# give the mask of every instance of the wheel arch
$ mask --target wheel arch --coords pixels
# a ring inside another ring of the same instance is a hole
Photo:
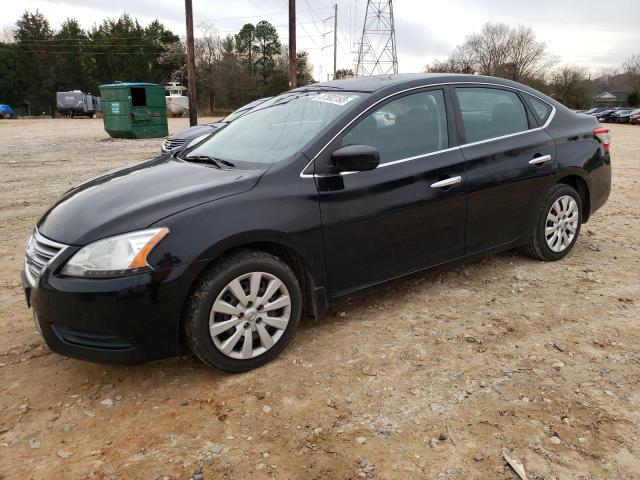
[[[560,178],[557,182],[559,184],[565,184],[571,186],[577,191],[581,198],[583,223],[587,222],[590,216],[591,204],[590,206],[591,197],[590,190],[587,181],[581,176],[576,173],[570,173]]]
[[[211,266],[218,262],[222,258],[242,249],[248,249],[263,252],[275,256],[289,266],[296,276],[300,285],[303,299],[303,313],[317,319],[327,308],[327,301],[325,289],[319,286],[311,268],[307,263],[304,257],[285,236],[275,232],[248,232],[239,236],[229,238],[208,250],[200,259],[198,263],[202,265],[198,274],[194,279],[185,298],[185,304],[192,291]]]
[[[302,255],[292,247],[283,243],[275,241],[257,241],[245,243],[231,250],[232,251],[240,248],[256,250],[270,254],[280,259],[292,269],[300,285],[303,298],[303,313],[317,319],[326,308],[324,299],[318,298],[323,296],[324,289],[318,289],[307,265]]]

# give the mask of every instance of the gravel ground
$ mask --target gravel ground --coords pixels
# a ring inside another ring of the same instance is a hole
[[[103,478],[186,479],[200,467],[205,478],[382,478],[517,479],[502,452],[523,463],[529,479],[636,479],[640,477],[640,258],[640,127],[613,126],[613,191],[608,203],[585,225],[572,255],[558,263],[542,263],[510,252],[460,266],[431,271],[388,286],[332,310],[318,322],[305,321],[291,345],[276,361],[256,371],[235,376],[208,369],[190,356],[133,367],[100,366],[52,354],[37,333],[23,298],[19,277],[25,243],[34,222],[68,187],[108,169],[157,154],[159,140],[111,140],[97,119],[0,121],[0,286],[0,478]],[[170,119],[172,132],[186,125],[185,119]]]

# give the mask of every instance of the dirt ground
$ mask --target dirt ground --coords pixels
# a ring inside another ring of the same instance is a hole
[[[25,304],[19,278],[26,240],[37,218],[68,187],[108,169],[158,154],[160,140],[111,140],[97,119],[0,121],[0,479],[106,478],[187,479],[200,467],[205,479],[229,478],[340,479],[365,477],[391,479],[517,479],[501,455],[503,451],[523,463],[529,479],[640,479],[640,127],[612,125],[613,191],[608,203],[585,225],[572,255],[558,263],[542,263],[510,252],[460,266],[432,271],[378,290],[332,310],[318,322],[305,321],[291,345],[277,360],[259,370],[234,376],[209,369],[190,356],[133,367],[102,366],[51,354],[38,334]],[[185,119],[171,119],[171,132],[187,125]]]

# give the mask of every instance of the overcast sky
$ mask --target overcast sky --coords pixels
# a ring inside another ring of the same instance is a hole
[[[559,57],[562,63],[584,65],[595,73],[604,68],[617,68],[627,58],[640,51],[640,0],[540,0],[532,1],[510,0],[395,0],[394,8],[399,68],[400,72],[417,72],[436,58],[442,59],[469,34],[480,29],[486,21],[503,21],[513,25],[524,24],[533,28],[539,39],[546,42],[549,53]],[[40,10],[56,29],[66,17],[75,17],[86,29],[106,17],[117,17],[124,12],[136,17],[144,25],[157,18],[177,34],[184,36],[184,3],[180,0],[6,0],[2,6],[1,27],[11,26],[25,10]],[[194,24],[214,24],[221,34],[236,33],[244,23],[265,19],[277,26],[282,42],[287,43],[287,0],[193,0]],[[309,50],[317,79],[324,78],[332,68],[332,34],[321,35],[332,30],[332,19],[323,24],[322,20],[332,16],[334,0],[297,0],[298,32],[298,49]],[[338,0],[338,68],[352,68],[355,56],[352,51],[362,29],[366,0]]]

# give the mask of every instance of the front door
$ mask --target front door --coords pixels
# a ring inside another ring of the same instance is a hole
[[[442,89],[433,89],[395,97],[376,107],[348,129],[316,161],[316,167],[328,162],[332,151],[345,145],[364,144],[380,150],[381,165],[375,170],[332,176],[316,176],[323,228],[326,264],[330,293],[334,297],[344,296],[357,289],[452,259],[463,255],[466,202],[466,181],[464,159],[460,151],[450,143],[451,112]]]

